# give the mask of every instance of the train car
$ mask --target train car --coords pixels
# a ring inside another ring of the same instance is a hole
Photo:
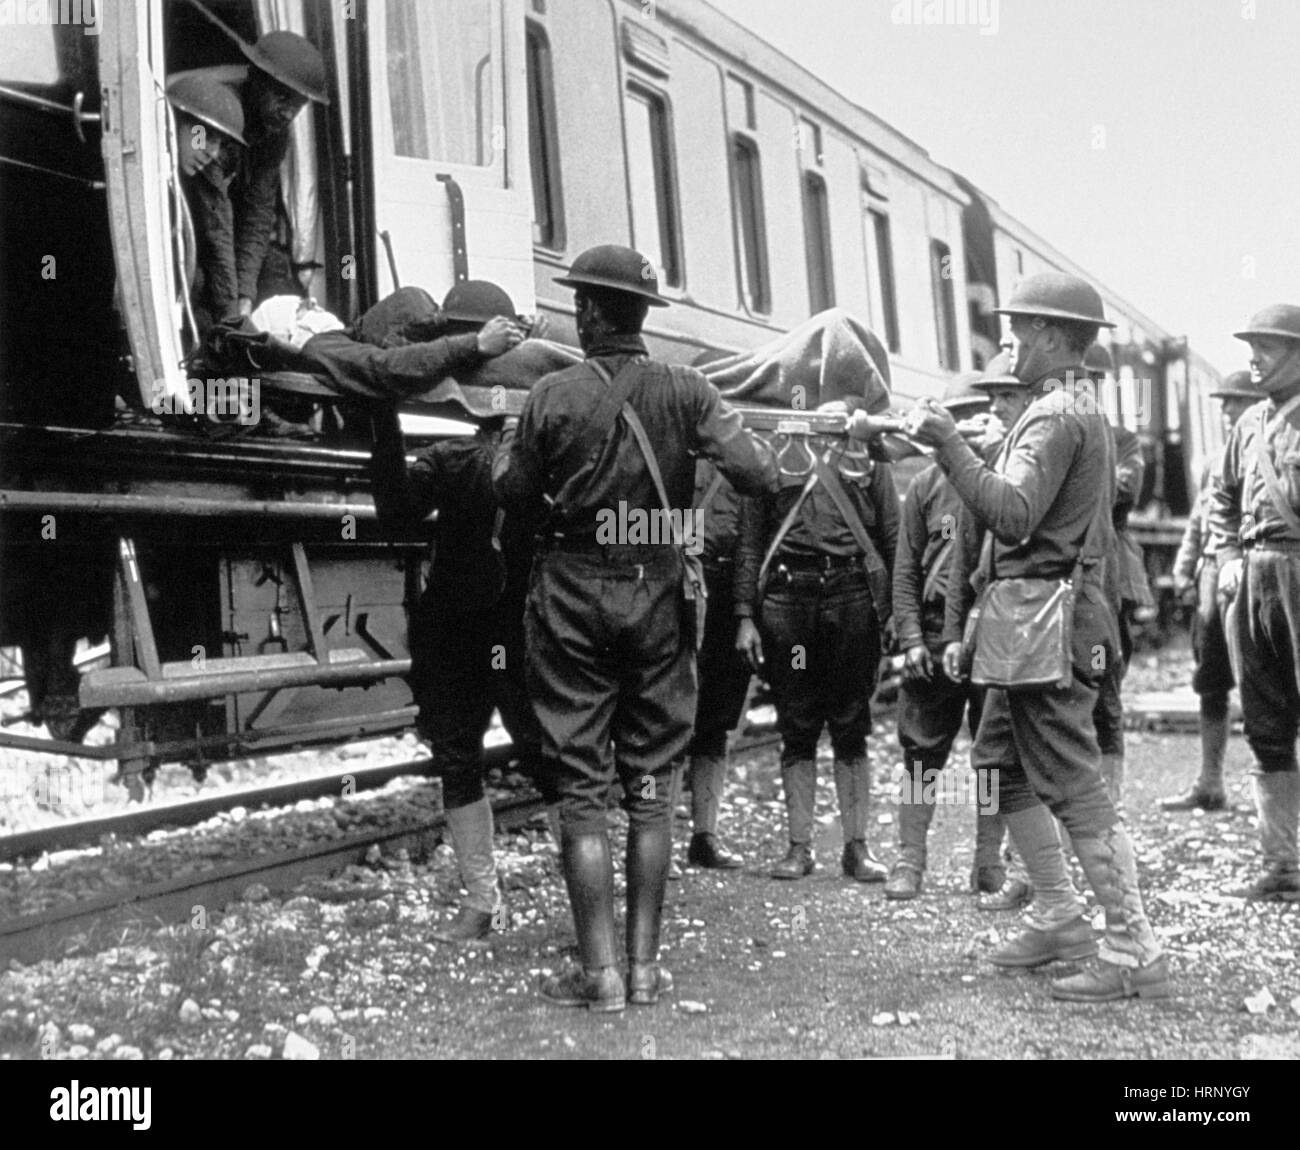
[[[26,740],[0,731],[0,742],[58,753],[85,753],[77,741],[105,708],[121,714],[117,745],[105,751],[136,795],[161,761],[204,765],[220,757],[402,728],[411,721],[404,612],[419,583],[425,537],[395,538],[376,523],[366,473],[367,443],[344,430],[307,440],[269,436],[266,422],[221,407],[244,383],[187,378],[195,334],[184,304],[193,254],[184,224],[165,80],[178,70],[245,62],[240,46],[275,28],[304,33],[325,55],[332,103],[302,112],[284,170],[276,258],[299,289],[349,319],[402,283],[422,285],[437,299],[464,277],[495,279],[523,312],[546,314],[558,339],[574,342],[572,299],[552,282],[592,243],[628,243],[651,257],[673,306],[652,313],[651,352],[681,363],[754,349],[832,305],[864,320],[888,347],[896,401],[937,394],[953,372],[982,364],[1001,337],[987,312],[1022,273],[1069,262],[897,131],[701,0],[154,0],[85,6],[64,0],[47,8],[56,18],[6,27],[0,55],[0,645],[22,648],[33,716],[52,737]],[[1186,397],[1214,373],[1184,350],[1176,433],[1195,437],[1180,466],[1194,467],[1214,426]],[[1131,309],[1118,386],[1149,351],[1164,368],[1180,345]],[[78,673],[71,658],[79,640],[109,636],[112,665]],[[288,379],[263,378],[262,403],[310,404]],[[1152,488],[1152,507],[1182,513],[1168,466]]]

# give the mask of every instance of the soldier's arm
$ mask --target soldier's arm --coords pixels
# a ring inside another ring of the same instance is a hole
[[[1016,434],[1016,443],[1000,475],[987,466],[955,431],[939,447],[935,457],[968,507],[990,528],[999,540],[1011,544],[1030,537],[1054,501],[1077,452],[1078,425],[1050,413],[1029,415]]]
[[[924,642],[920,614],[922,579],[921,564],[928,535],[924,515],[924,494],[919,486],[919,476],[910,483],[903,502],[894,563],[892,588],[894,617],[896,622],[899,647],[905,651]]]
[[[275,223],[277,197],[280,185],[280,168],[289,146],[289,135],[287,130],[278,139],[258,148],[250,149],[248,161],[251,166],[248,185],[241,200],[236,226],[235,252],[238,280],[238,296],[256,301],[258,280]]]
[[[949,558],[943,639],[944,643],[960,642],[963,637],[966,619],[975,602],[976,593],[971,581],[978,567],[984,533],[982,526],[966,506],[959,510],[953,549]]]
[[[872,534],[886,567],[885,593],[889,596],[889,602],[877,605],[877,614],[883,621],[891,618],[893,613],[892,576],[896,561],[900,535],[900,514],[899,499],[891,464],[875,463],[870,492],[876,514],[876,525]]]
[[[535,388],[530,394],[518,421],[507,420],[493,463],[492,479],[495,496],[506,512],[517,517],[523,523],[539,525],[544,517],[545,499],[544,472],[542,463],[537,400],[540,393]]]
[[[767,544],[765,525],[766,513],[763,496],[742,496],[739,498],[735,560],[733,574],[734,612],[737,618],[753,618],[758,606],[758,576]]]
[[[1141,492],[1145,471],[1145,462],[1138,437],[1126,429],[1118,429],[1115,438],[1117,455],[1116,464],[1116,485],[1115,508],[1116,512],[1126,512],[1135,506]]]
[[[1201,553],[1203,541],[1202,529],[1203,495],[1198,497],[1190,515],[1181,540],[1172,571],[1175,588],[1180,590],[1191,585],[1196,575],[1196,569]]]
[[[759,495],[776,489],[778,478],[775,457],[768,445],[745,430],[740,414],[722,398],[716,387],[697,372],[691,372],[696,392],[695,444],[690,445],[714,462],[741,495]]]
[[[217,320],[234,309],[238,292],[237,287],[233,210],[228,192],[228,179],[222,179],[216,174],[209,175],[206,170],[192,178],[182,179],[193,221],[196,244],[196,264],[203,269],[206,283],[205,290]]]
[[[442,379],[459,371],[473,369],[482,362],[475,333],[459,335],[387,349],[350,339],[341,333],[332,332],[309,339],[300,352],[308,366],[304,369],[326,375],[341,391],[373,398],[399,400],[427,389]]]
[[[1209,503],[1208,528],[1213,536],[1215,549],[1220,567],[1233,560],[1240,560],[1243,554],[1239,535],[1242,517],[1241,499],[1243,494],[1242,473],[1242,440],[1246,417],[1242,416],[1232,430],[1217,465],[1212,472]]]
[[[422,452],[409,470],[406,464],[404,445],[398,412],[395,406],[383,406],[372,413],[373,440],[370,466],[372,493],[380,521],[402,528],[410,528],[422,522],[438,504],[441,493],[441,475],[435,448]]]

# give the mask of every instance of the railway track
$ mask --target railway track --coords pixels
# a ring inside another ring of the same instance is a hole
[[[60,906],[0,923],[0,968],[13,959],[26,964],[65,954],[72,948],[92,952],[131,924],[188,921],[195,907],[217,908],[240,896],[251,884],[261,884],[272,895],[288,892],[312,875],[328,874],[364,861],[376,847],[388,855],[400,849],[423,850],[446,823],[440,815],[318,842],[298,850],[273,852],[221,866],[212,870],[106,894],[68,906]],[[136,836],[161,828],[193,825],[238,806],[290,805],[303,799],[342,794],[343,774],[282,784],[254,791],[237,791],[185,803],[145,809],[107,818],[84,820],[0,840],[0,850],[5,858],[21,858],[51,850],[98,843],[105,835]],[[529,794],[493,804],[498,829],[516,831],[544,808],[539,796]],[[419,772],[426,760],[347,772],[355,781],[354,791],[382,786],[391,779]],[[736,742],[735,753],[753,752],[774,744],[778,736],[768,726],[754,725]],[[509,745],[490,749],[488,761],[508,759]]]

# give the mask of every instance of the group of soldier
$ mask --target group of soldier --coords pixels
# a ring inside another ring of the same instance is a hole
[[[1114,368],[1096,337],[1109,324],[1093,287],[1060,272],[1026,277],[1006,304],[1013,349],[909,413],[907,435],[934,455],[899,502],[893,473],[862,400],[835,400],[848,434],[819,444],[810,470],[793,481],[699,370],[652,360],[641,333],[650,308],[665,306],[652,265],[631,249],[607,244],[582,253],[559,283],[572,288],[582,361],[535,382],[517,419],[487,418],[474,436],[436,443],[407,465],[395,403],[421,385],[510,351],[531,333],[501,288],[479,281],[458,284],[439,308],[423,291],[399,290],[347,330],[315,336],[301,349],[305,365],[371,401],[375,504],[386,523],[411,526],[438,509],[436,563],[411,623],[412,689],[437,773],[467,897],[435,937],[451,944],[480,938],[500,924],[492,816],[483,786],[482,739],[496,708],[546,801],[571,905],[579,965],[539,987],[550,1002],[608,1012],[657,1002],[672,980],[659,960],[661,912],[672,863],[672,818],[683,776],[691,791],[690,865],[736,870],[743,862],[717,835],[730,732],[740,723],[753,671],[767,680],[777,715],[789,846],[770,876],[796,882],[813,872],[818,739],[828,729],[843,841],[842,873],[900,900],[922,895],[933,788],[965,720],[977,777],[997,780],[998,802],[978,804],[971,884],[985,910],[1027,908],[1028,927],[990,957],[1003,967],[1097,958],[1050,987],[1054,998],[1093,1002],[1171,994],[1169,968],[1144,911],[1133,847],[1120,813],[1124,772],[1120,685],[1131,647],[1127,624],[1150,600],[1125,520],[1141,486],[1141,448],[1133,433],[1111,425],[1088,386]],[[1166,809],[1222,809],[1228,695],[1235,666],[1255,776],[1265,874],[1243,893],[1254,898],[1300,898],[1296,843],[1300,788],[1295,750],[1300,689],[1300,308],[1281,305],[1262,311],[1244,332],[1252,363],[1217,392],[1233,425],[1222,459],[1208,471],[1175,575],[1181,592],[1197,588],[1196,649],[1204,753],[1200,779]],[[278,167],[289,119],[310,99],[326,101],[320,57],[302,38],[274,32],[246,50],[250,66],[234,78],[191,72],[168,85],[182,126],[207,126],[183,140],[179,162],[199,231],[201,275],[194,298],[215,321],[248,315],[266,235],[265,173]],[[1069,671],[1055,686],[977,687],[966,668],[968,623],[990,585],[1011,580],[1070,581]],[[898,732],[912,800],[898,804],[898,855],[888,868],[869,846],[871,705],[883,653],[901,654]],[[612,540],[597,525],[618,508],[704,523],[699,566],[686,539]],[[625,950],[618,948],[607,804],[616,779],[627,816]],[[1071,875],[1072,852],[1106,918],[1097,939]],[[1006,874],[1003,836],[1009,835],[1024,877]]]

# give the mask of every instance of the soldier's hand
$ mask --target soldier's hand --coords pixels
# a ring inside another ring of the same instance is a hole
[[[942,658],[944,674],[953,682],[961,682],[966,678],[963,674],[961,665],[962,657],[962,643],[954,641],[949,643],[945,647]]]
[[[525,315],[519,317],[519,321],[525,332],[525,338],[540,339],[549,338],[550,326],[549,318],[543,313],[530,316]]]
[[[921,643],[908,649],[905,654],[903,669],[904,678],[908,681],[914,682],[931,680],[934,668],[932,659],[928,650],[925,645]]]
[[[932,399],[919,400],[907,417],[907,434],[924,445],[936,447],[941,445],[957,431],[956,424],[950,412],[936,401]]]
[[[1172,584],[1175,595],[1181,599],[1192,585],[1192,580],[1184,573],[1176,570],[1172,575]]]
[[[1239,557],[1228,561],[1220,566],[1218,572],[1217,593],[1220,600],[1226,602],[1234,598],[1238,590],[1243,568],[1243,561]]]
[[[515,347],[524,337],[523,331],[515,321],[501,316],[496,316],[486,322],[477,334],[477,344],[479,352],[486,357],[498,356]]]
[[[764,661],[761,638],[757,627],[751,618],[742,618],[738,626],[735,648],[744,655],[752,669],[756,672],[760,672]]]

